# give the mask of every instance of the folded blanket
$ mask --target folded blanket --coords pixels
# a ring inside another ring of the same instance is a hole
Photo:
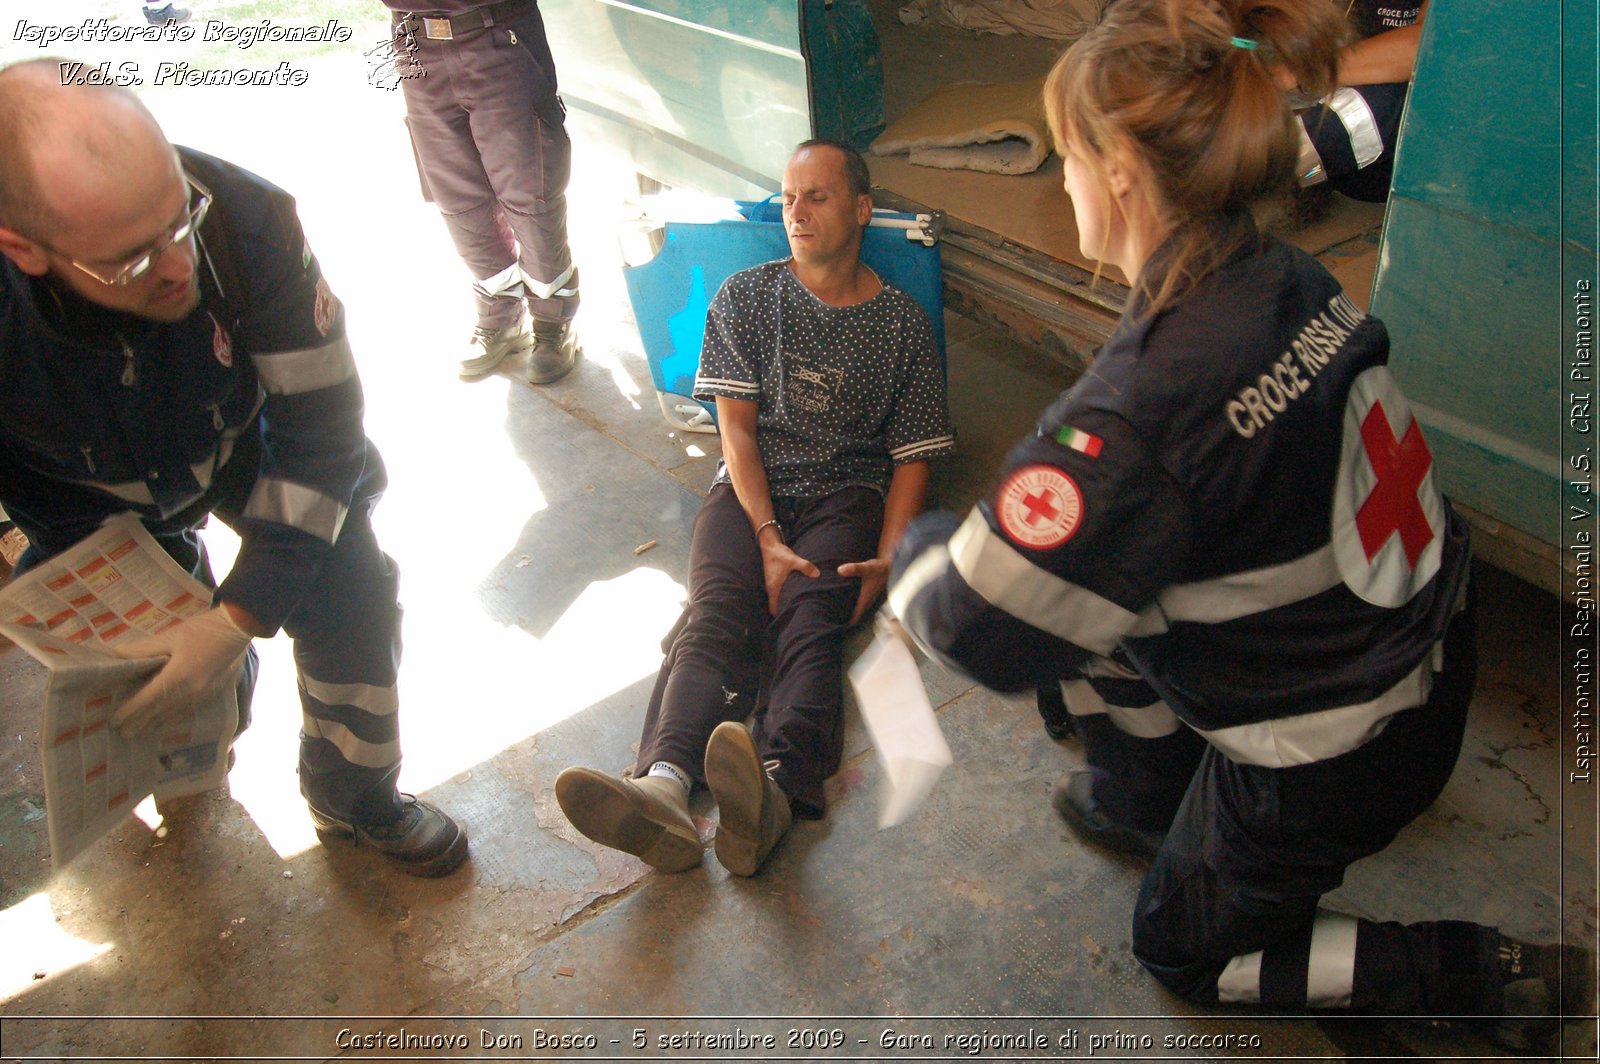
[[[1022,34],[1053,39],[1072,40],[1080,36],[1095,23],[1106,0],[912,0],[900,8],[899,17],[903,23],[912,24],[931,18],[941,23],[978,31],[999,34]]]
[[[869,148],[873,155],[909,154],[911,163],[946,169],[966,169],[1005,174],[1027,174],[1038,168],[1051,151],[1042,99],[1042,77],[1021,83],[999,84],[963,83],[946,87],[923,100],[885,130]]]

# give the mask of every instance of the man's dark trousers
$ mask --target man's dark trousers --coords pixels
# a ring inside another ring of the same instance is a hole
[[[664,644],[666,654],[645,720],[636,774],[643,775],[656,760],[674,764],[703,782],[704,749],[712,731],[723,721],[745,719],[755,708],[754,740],[761,758],[780,762],[773,775],[790,799],[795,815],[814,818],[824,813],[823,781],[837,769],[842,753],[842,647],[861,588],[860,580],[837,576],[838,565],[875,558],[882,522],[883,498],[871,488],[855,487],[815,499],[774,498],[774,508],[792,549],[822,570],[818,578],[791,574],[780,592],[777,616],[769,614],[761,552],[748,519],[730,484],[715,484],[697,516],[691,545],[688,606]]]

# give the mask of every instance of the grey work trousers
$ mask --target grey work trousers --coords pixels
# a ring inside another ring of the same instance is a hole
[[[407,123],[427,194],[437,205],[458,252],[474,276],[479,326],[495,330],[516,322],[522,298],[535,318],[556,323],[571,320],[578,307],[577,282],[567,238],[566,190],[570,174],[571,151],[555,69],[538,7],[531,0],[506,18],[442,41],[428,37],[420,16],[398,13],[394,20],[396,67],[407,106]]]

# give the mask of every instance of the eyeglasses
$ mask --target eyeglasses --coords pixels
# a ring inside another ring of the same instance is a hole
[[[184,177],[191,191],[189,211],[185,220],[171,230],[163,237],[135,256],[113,268],[87,265],[40,241],[35,242],[66,259],[74,267],[103,284],[118,287],[129,285],[148,272],[160,256],[176,244],[188,239],[203,222],[213,198],[209,190],[185,172]]]

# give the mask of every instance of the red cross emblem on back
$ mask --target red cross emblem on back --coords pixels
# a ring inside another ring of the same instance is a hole
[[[1414,416],[1400,439],[1396,440],[1380,400],[1374,402],[1361,424],[1361,438],[1377,481],[1356,514],[1355,522],[1364,552],[1370,562],[1393,534],[1399,534],[1409,567],[1414,569],[1423,551],[1434,538],[1434,532],[1418,498],[1418,490],[1431,467],[1432,455]]]

